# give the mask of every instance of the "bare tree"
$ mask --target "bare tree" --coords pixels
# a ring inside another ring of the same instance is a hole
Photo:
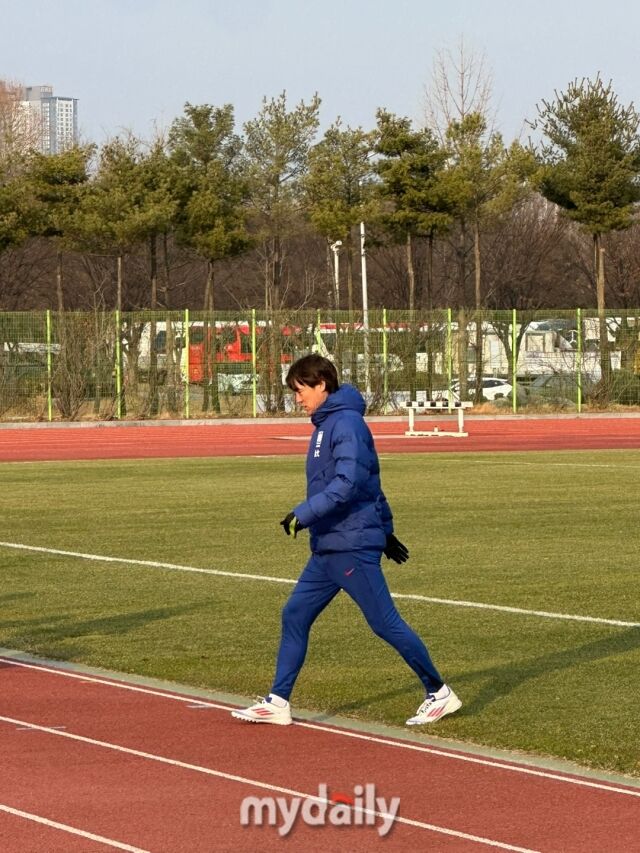
[[[484,281],[486,289],[485,301],[488,308],[495,310],[514,308],[521,310],[532,310],[545,307],[559,263],[558,251],[571,228],[570,224],[558,214],[557,208],[539,195],[533,194],[524,200],[506,215],[497,220],[484,236]],[[574,300],[565,296],[561,297],[569,304]]]
[[[33,148],[37,148],[41,133],[41,118],[23,100],[23,86],[13,81],[0,80],[0,159],[4,161],[8,158],[23,155]]]
[[[445,48],[437,53],[432,67],[431,78],[425,86],[425,124],[439,137],[441,144],[445,143],[447,130],[453,121],[462,121],[474,112],[483,116],[491,134],[495,123],[495,114],[491,106],[493,79],[484,54],[475,51],[466,44],[461,36],[454,49]]]
[[[40,310],[49,305],[50,289],[50,280],[53,268],[51,254],[45,240],[34,239],[23,245],[8,249],[0,254],[0,311],[19,311]]]
[[[482,141],[493,138],[494,119],[490,114],[491,104],[492,78],[483,55],[468,47],[461,36],[455,49],[444,49],[436,54],[430,82],[425,86],[425,120],[427,126],[450,152],[449,169],[445,169],[445,179],[458,165],[458,175],[464,175],[470,132],[475,126],[481,130],[472,133],[474,147],[481,147]],[[450,232],[451,245],[455,252],[458,271],[458,321],[460,333],[458,337],[458,363],[462,394],[466,394],[468,340],[466,307],[470,301],[467,296],[470,257],[474,258],[476,305],[478,301],[480,268],[478,251],[479,243],[478,228],[474,234],[471,227],[474,217],[469,215],[472,207],[467,204],[465,210],[463,205],[455,217],[456,225]],[[458,192],[450,189],[447,195],[454,199]]]
[[[608,272],[607,283],[609,290],[607,297],[607,305],[623,308],[637,308],[640,304],[640,250],[639,246],[640,226],[636,224],[626,231],[615,232],[608,236],[605,245]]]

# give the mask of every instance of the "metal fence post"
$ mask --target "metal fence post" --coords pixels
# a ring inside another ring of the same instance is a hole
[[[48,421],[52,422],[52,353],[51,330],[51,313],[50,309],[47,309],[46,314],[46,329],[47,351],[47,401]]]
[[[578,306],[576,310],[577,342],[577,352],[576,356],[577,376],[577,409],[579,415],[581,413],[582,405],[582,350],[583,344],[582,339],[581,316],[581,310]]]
[[[122,416],[122,379],[121,366],[122,362],[121,355],[121,330],[120,311],[116,308],[115,315],[115,371],[116,393],[116,419],[120,420]]]
[[[257,418],[257,364],[256,341],[256,309],[252,307],[251,324],[251,341],[252,373],[252,416]]]
[[[517,344],[517,312],[515,308],[512,311],[512,341],[511,345],[512,353],[512,410],[514,414],[517,412],[517,361],[518,361],[516,348]]]
[[[386,308],[382,308],[382,320],[383,326],[382,333],[383,355],[383,413],[386,414],[388,406],[388,334],[389,332],[387,324],[387,312]]]
[[[452,373],[452,311],[450,307],[447,310],[447,323],[446,346],[447,368],[447,396],[449,405],[448,408],[450,412],[452,409],[452,391],[451,387],[453,378]]]
[[[189,420],[190,416],[190,361],[189,357],[190,343],[189,314],[189,309],[184,309],[184,316],[185,340],[186,363],[185,380],[184,407],[185,419]]]

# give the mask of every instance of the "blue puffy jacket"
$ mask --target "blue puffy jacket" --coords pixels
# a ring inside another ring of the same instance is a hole
[[[342,552],[377,549],[382,551],[386,543],[386,535],[393,532],[391,510],[381,489],[379,462],[371,433],[363,418],[366,406],[363,397],[355,387],[346,384],[339,387],[310,417],[315,428],[308,451],[306,464],[307,486],[307,499],[294,508],[294,514],[302,525],[310,529],[312,553]]]

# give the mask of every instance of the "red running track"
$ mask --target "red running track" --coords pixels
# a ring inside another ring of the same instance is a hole
[[[482,849],[589,851],[611,850],[640,851],[640,790],[585,780],[559,773],[532,773],[530,768],[399,741],[368,740],[344,731],[303,723],[285,729],[254,727],[232,720],[224,706],[188,707],[194,702],[161,690],[158,695],[93,679],[80,679],[6,662],[0,669],[2,692],[0,727],[0,849],[5,853],[86,853],[108,849],[148,851],[272,850],[287,846],[307,850],[411,850],[464,851]],[[303,454],[311,428],[305,421],[244,423],[0,429],[0,461]],[[405,438],[405,421],[371,422],[380,452],[414,452],[640,448],[640,418],[601,418],[467,420],[468,438]],[[333,792],[353,792],[355,786],[374,782],[377,795],[401,797],[400,818],[387,838],[378,838],[377,826],[309,828],[298,823],[292,835],[280,839],[276,829],[239,826],[240,803],[243,797],[314,795],[322,782]]]
[[[497,849],[574,853],[600,853],[604,850],[640,852],[640,789],[410,741],[402,741],[300,721],[290,727],[257,726],[231,719],[228,706],[163,690],[1,658],[2,698],[0,720],[0,849],[5,853],[85,853],[115,849],[164,853],[291,849],[310,851],[475,851]],[[329,785],[330,798],[353,793],[356,785],[375,784],[377,796],[400,797],[399,817],[386,838],[377,834],[383,818],[371,815],[374,825],[309,827],[299,821],[284,839],[273,826],[240,826],[240,808],[243,797],[281,796],[289,804],[294,796],[317,796],[320,784]],[[34,822],[36,817],[58,826]]]
[[[285,419],[275,422],[235,423],[231,421],[218,421],[208,424],[161,425],[157,424],[131,425],[0,428],[0,461],[82,460],[87,459],[199,457],[296,454],[305,452],[311,429],[308,421]],[[464,422],[469,437],[408,437],[404,435],[406,420],[370,421],[379,452],[418,452],[503,451],[640,448],[640,418],[591,417],[523,419],[474,419],[470,417]],[[437,423],[441,429],[451,428],[451,423],[436,417],[425,422],[430,430]]]

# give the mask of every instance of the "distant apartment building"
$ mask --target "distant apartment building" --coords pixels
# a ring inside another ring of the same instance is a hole
[[[56,154],[78,143],[78,102],[76,98],[64,97],[54,95],[52,86],[41,85],[25,87],[24,92],[23,104],[28,110],[32,121],[38,132],[40,152],[47,154]]]

